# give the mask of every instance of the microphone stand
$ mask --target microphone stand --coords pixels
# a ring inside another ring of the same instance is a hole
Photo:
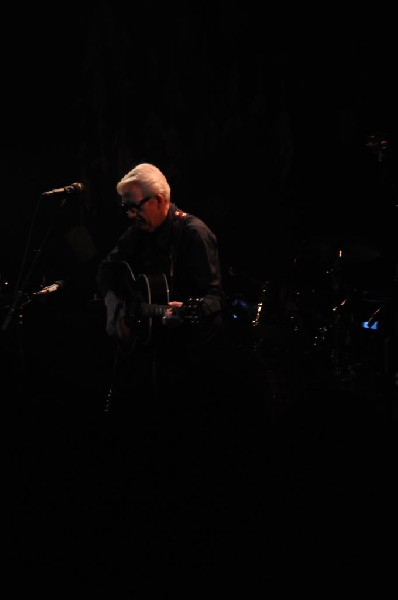
[[[26,364],[21,335],[21,329],[23,322],[23,306],[31,302],[32,298],[26,291],[31,280],[32,275],[43,252],[43,250],[58,221],[60,213],[58,210],[51,224],[44,235],[39,247],[34,252],[34,257],[29,268],[23,277],[23,265],[22,263],[21,273],[17,281],[15,295],[9,307],[6,315],[1,325],[1,332],[5,334],[9,330],[11,323],[15,320],[15,316],[18,315],[16,333],[16,364],[18,375],[18,384],[20,387],[20,392],[24,392],[26,372]],[[36,210],[32,223],[33,223],[38,210]],[[29,240],[27,241],[26,251],[29,246]],[[62,208],[64,201],[58,205]],[[22,280],[21,286],[18,282]]]
[[[2,324],[1,329],[3,331],[7,331],[17,312],[22,305],[23,307],[22,301],[25,296],[27,287],[29,283],[37,263],[42,254],[43,249],[51,234],[56,224],[56,218],[49,228],[43,239],[43,240],[39,247],[35,252],[35,255],[30,267],[25,276],[20,287],[16,292],[14,299]]]

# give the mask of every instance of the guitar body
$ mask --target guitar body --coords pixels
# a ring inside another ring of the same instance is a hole
[[[202,311],[202,299],[190,299],[177,308],[169,306],[169,288],[166,275],[162,274],[141,274],[135,277],[128,263],[123,261],[114,264],[116,277],[115,294],[122,302],[115,303],[113,318],[118,346],[122,353],[127,354],[133,351],[138,344],[149,346],[160,333],[160,329],[165,326],[169,328],[180,327],[183,323],[194,324],[200,322]],[[104,411],[108,413],[111,409],[113,390],[111,385],[109,389]]]
[[[128,263],[123,261],[118,264],[119,286],[118,292],[123,301],[122,308],[117,316],[118,322],[118,340],[125,351],[130,351],[139,343],[147,345],[151,342],[157,329],[161,324],[161,320],[157,320],[156,317],[163,317],[168,310],[169,290],[167,279],[164,274],[141,274],[135,277]]]
[[[122,304],[114,315],[116,326],[118,342],[123,350],[128,352],[134,349],[137,343],[149,345],[162,326],[174,327],[184,323],[197,324],[200,320],[203,299],[199,298],[195,299],[191,298],[178,308],[169,306],[169,288],[166,274],[140,274],[135,277],[128,263],[123,260],[115,265],[118,280],[117,293],[118,297],[122,299]]]

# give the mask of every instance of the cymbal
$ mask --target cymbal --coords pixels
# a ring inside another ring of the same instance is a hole
[[[348,242],[342,245],[342,246],[339,250],[342,259],[349,263],[359,263],[373,261],[381,257],[381,253],[380,249],[365,243],[356,241],[350,241]]]
[[[317,262],[322,264],[329,263],[340,258],[345,263],[353,264],[370,262],[376,260],[382,256],[380,248],[373,243],[363,240],[354,238],[346,240],[341,240],[336,237],[327,237],[323,238],[314,238],[305,243],[306,247],[304,249],[305,258],[312,262]]]

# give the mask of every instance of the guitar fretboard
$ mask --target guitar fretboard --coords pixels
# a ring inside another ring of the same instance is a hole
[[[161,317],[166,315],[167,311],[170,307],[166,305],[152,304],[141,303],[134,307],[134,314],[137,315],[147,317]]]

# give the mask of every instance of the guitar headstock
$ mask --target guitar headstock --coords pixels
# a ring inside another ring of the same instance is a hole
[[[184,322],[193,323],[195,324],[200,322],[203,316],[202,310],[203,302],[203,298],[190,298],[186,301],[185,301],[179,310],[179,314],[180,314]]]

